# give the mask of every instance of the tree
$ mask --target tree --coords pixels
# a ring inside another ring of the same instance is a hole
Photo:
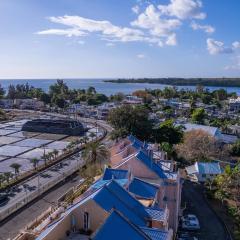
[[[49,159],[49,155],[47,152],[46,154],[44,150],[44,153],[42,157],[42,158],[44,161],[44,165],[46,166],[47,165],[47,161],[51,159]]]
[[[192,114],[191,116],[192,122],[200,124],[203,124],[204,122],[204,120],[206,116],[205,110],[202,108],[196,108],[198,109],[194,109]]]
[[[10,172],[4,172],[4,175],[5,179],[9,185],[10,180],[13,176],[14,175]]]
[[[92,94],[96,94],[96,89],[94,87],[90,86],[87,90],[87,94],[91,95]]]
[[[225,89],[220,89],[213,91],[213,93],[212,93],[215,98],[219,101],[226,100],[228,96],[228,95]]]
[[[111,95],[110,98],[110,100],[116,102],[120,102],[124,100],[125,95],[123,93],[119,92],[119,93],[114,94],[116,95]]]
[[[31,164],[32,163],[34,169],[36,170],[38,166],[39,160],[38,158],[32,158],[33,159],[30,159]]]
[[[56,149],[54,149],[53,152],[54,158],[56,159],[58,155],[59,151]]]
[[[132,134],[141,139],[142,140],[147,140],[150,138],[152,131],[152,122],[148,119],[149,111],[146,107],[141,105],[139,106],[124,105],[122,106],[114,109],[110,111],[108,118],[108,121],[119,134],[121,133],[128,134]]]
[[[100,168],[102,165],[102,163],[105,163],[109,161],[110,155],[109,151],[104,144],[103,144],[99,142],[91,142],[87,144],[86,147],[83,152],[83,158],[87,164],[99,164]]]
[[[15,175],[16,179],[19,173],[19,171],[21,167],[21,165],[17,163],[13,163],[9,166],[14,169],[14,170]]]
[[[162,142],[160,145],[161,150],[167,153],[167,159],[171,159],[173,156],[174,150],[172,145],[167,142]]]
[[[219,146],[218,148],[217,142],[214,137],[213,137],[206,132],[201,130],[193,130],[184,134],[183,142],[175,147],[175,149],[179,157],[181,157],[190,162],[199,161],[207,161],[216,159],[221,158],[227,158],[228,154],[227,152],[221,152]]]
[[[0,83],[0,99],[4,97],[5,93],[5,91],[3,87],[2,87]]]
[[[174,125],[172,118],[161,123],[158,128],[153,129],[154,141],[158,143],[168,142],[170,145],[177,144],[181,142],[183,138],[183,128],[180,124],[179,126]]]
[[[240,140],[237,141],[237,142],[232,145],[231,150],[231,154],[234,156],[240,157]]]

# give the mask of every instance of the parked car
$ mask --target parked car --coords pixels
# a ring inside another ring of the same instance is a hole
[[[191,230],[199,230],[200,228],[200,226],[198,218],[194,215],[193,214],[190,214],[186,215],[181,218],[182,222],[182,229]]]

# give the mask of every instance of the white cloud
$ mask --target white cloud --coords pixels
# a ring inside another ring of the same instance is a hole
[[[153,5],[149,5],[146,9],[145,12],[141,13],[136,20],[131,23],[132,26],[144,29],[147,29],[152,36],[159,38],[160,42],[160,46],[162,43],[162,38],[164,38],[167,44],[167,42],[172,43],[167,45],[177,45],[176,44],[176,36],[174,32],[181,24],[181,22],[177,19],[170,19],[162,18],[160,11]]]
[[[240,42],[238,41],[236,41],[232,43],[233,48],[236,49],[240,48]]]
[[[70,37],[75,36],[79,37],[81,36],[85,36],[88,34],[85,32],[81,31],[77,29],[72,28],[70,29],[50,29],[42,31],[37,32],[37,34],[42,35],[60,35]]]
[[[201,25],[197,23],[194,21],[193,21],[190,26],[192,26],[190,27],[194,30],[202,30],[207,33],[211,33],[215,32],[215,28],[209,25]]]
[[[169,16],[176,17],[183,20],[184,19],[204,19],[206,18],[206,14],[203,12],[201,12],[202,4],[203,3],[199,0],[170,0],[170,4],[166,5],[159,5],[158,7],[162,14],[168,15]]]
[[[138,58],[142,59],[146,57],[145,56],[144,54],[138,54],[137,57]]]
[[[108,39],[108,40],[128,42],[133,41],[148,41],[144,39],[144,34],[141,30],[131,28],[123,27],[119,27],[112,24],[108,21],[98,21],[77,16],[66,16],[60,17],[51,17],[48,19],[52,22],[64,25],[70,27],[70,29],[51,29],[37,32],[37,34],[48,35],[55,35],[76,36],[84,36],[90,33],[100,33],[104,37]]]
[[[223,42],[214,40],[215,39],[208,38],[207,41],[207,49],[211,55],[222,54],[226,54],[233,53],[233,48],[231,47],[226,47]]]
[[[132,7],[132,11],[136,14],[139,14],[140,10],[140,7],[137,5],[136,5]]]
[[[85,36],[91,33],[100,33],[101,39],[106,41],[113,42],[118,42],[116,41],[125,42],[136,42],[140,41],[141,42],[154,43],[161,46],[160,40],[143,32],[144,31],[134,28],[125,27],[121,27],[114,25],[108,21],[99,21],[81,17],[79,16],[66,16],[60,17],[50,17],[49,20],[54,23],[61,24],[70,28],[66,29],[50,29],[42,31],[37,32],[37,34],[44,35],[64,35],[69,37],[74,36]]]

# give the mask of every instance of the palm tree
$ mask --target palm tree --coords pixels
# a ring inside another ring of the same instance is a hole
[[[44,160],[44,164],[46,167],[47,163],[47,160],[48,162],[49,158],[48,154],[44,153],[42,157],[42,159]]]
[[[51,161],[54,155],[53,152],[49,152],[48,155],[50,161]]]
[[[5,172],[4,175],[5,179],[7,182],[8,184],[10,181],[10,180],[12,177],[13,176],[11,172]]]
[[[39,161],[39,159],[37,158],[33,158],[31,159],[30,160],[31,164],[32,163],[34,169],[37,170],[38,165]]]
[[[54,149],[52,153],[53,153],[54,159],[56,159],[58,155],[59,151],[56,149]]]
[[[16,179],[17,177],[17,176],[19,173],[19,171],[21,167],[21,165],[17,163],[13,163],[9,166],[14,169],[15,175]]]
[[[94,164],[98,164],[97,163],[101,166],[103,162],[107,162],[108,161],[110,157],[110,153],[108,149],[107,149],[105,145],[99,142],[91,142],[86,145],[86,147],[83,152],[83,159],[84,159],[86,163]]]

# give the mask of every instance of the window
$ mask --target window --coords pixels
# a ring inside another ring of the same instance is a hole
[[[89,230],[89,213],[88,212],[84,212],[84,230],[87,231]]]
[[[205,178],[206,176],[206,174],[202,174],[202,177]]]

